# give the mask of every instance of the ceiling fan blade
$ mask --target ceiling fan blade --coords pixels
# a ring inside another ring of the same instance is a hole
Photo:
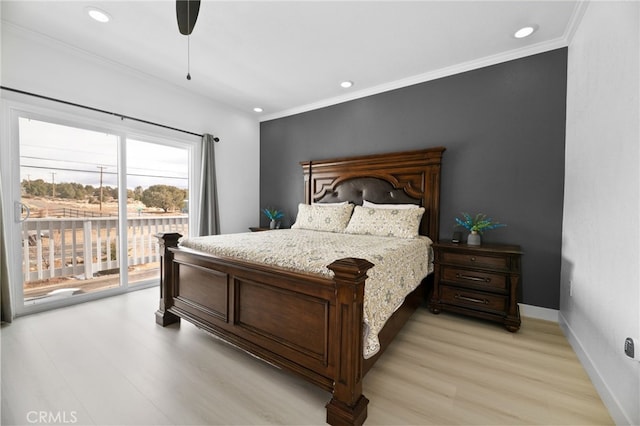
[[[176,0],[176,12],[178,27],[181,34],[186,35],[190,35],[194,28],[198,16],[201,0]]]

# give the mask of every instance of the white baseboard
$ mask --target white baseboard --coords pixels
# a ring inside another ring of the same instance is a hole
[[[599,371],[596,367],[579,340],[559,310],[552,309],[523,304],[519,304],[521,316],[545,320],[558,323],[569,343],[576,354],[609,412],[616,425],[632,425],[630,419],[610,390]]]
[[[599,371],[564,317],[559,313],[559,325],[569,343],[579,359],[582,365],[592,382],[599,395],[616,425],[632,425],[631,419],[610,390]]]
[[[554,309],[546,308],[530,305],[520,303],[519,305],[521,316],[545,320],[554,322],[559,323],[559,311]]]

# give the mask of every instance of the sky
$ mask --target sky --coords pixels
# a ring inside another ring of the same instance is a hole
[[[118,157],[118,136],[24,118],[20,118],[19,124],[20,144],[20,161],[21,181],[41,179],[53,183],[72,182],[99,187],[102,172],[102,186],[117,187]],[[188,188],[188,150],[159,144],[128,139],[126,143],[127,155],[127,189],[133,189],[138,186],[145,188],[157,184],[171,185],[184,189]]]

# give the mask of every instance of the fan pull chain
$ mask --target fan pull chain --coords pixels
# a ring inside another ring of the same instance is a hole
[[[190,35],[186,36],[188,37],[188,72],[186,78],[187,80],[191,80],[190,69]]]
[[[186,79],[190,81],[191,80],[190,71],[190,35],[191,31],[190,24],[190,2],[191,1],[187,0],[187,28],[188,60],[188,72],[186,78]]]

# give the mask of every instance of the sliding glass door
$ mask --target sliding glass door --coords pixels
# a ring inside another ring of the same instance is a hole
[[[189,152],[184,148],[159,144],[132,139],[127,139],[126,145],[127,159],[127,247],[128,284],[132,286],[144,284],[151,281],[158,282],[160,277],[158,244],[155,235],[159,232],[178,232],[184,235],[188,235],[189,213]]]
[[[13,279],[16,311],[20,314],[68,304],[159,282],[159,252],[156,234],[162,232],[178,232],[187,236],[189,228],[189,197],[197,142],[188,143],[147,135],[129,134],[121,129],[110,131],[85,125],[27,113],[17,113],[13,119],[13,153],[3,149],[3,155],[11,155],[18,160],[11,165],[16,222],[11,243],[13,249]]]
[[[24,303],[28,305],[56,300],[80,294],[101,291],[121,285],[118,261],[119,223],[118,158],[119,136],[55,123],[20,117],[18,125],[19,135],[21,204],[28,215],[23,218],[21,248]]]

